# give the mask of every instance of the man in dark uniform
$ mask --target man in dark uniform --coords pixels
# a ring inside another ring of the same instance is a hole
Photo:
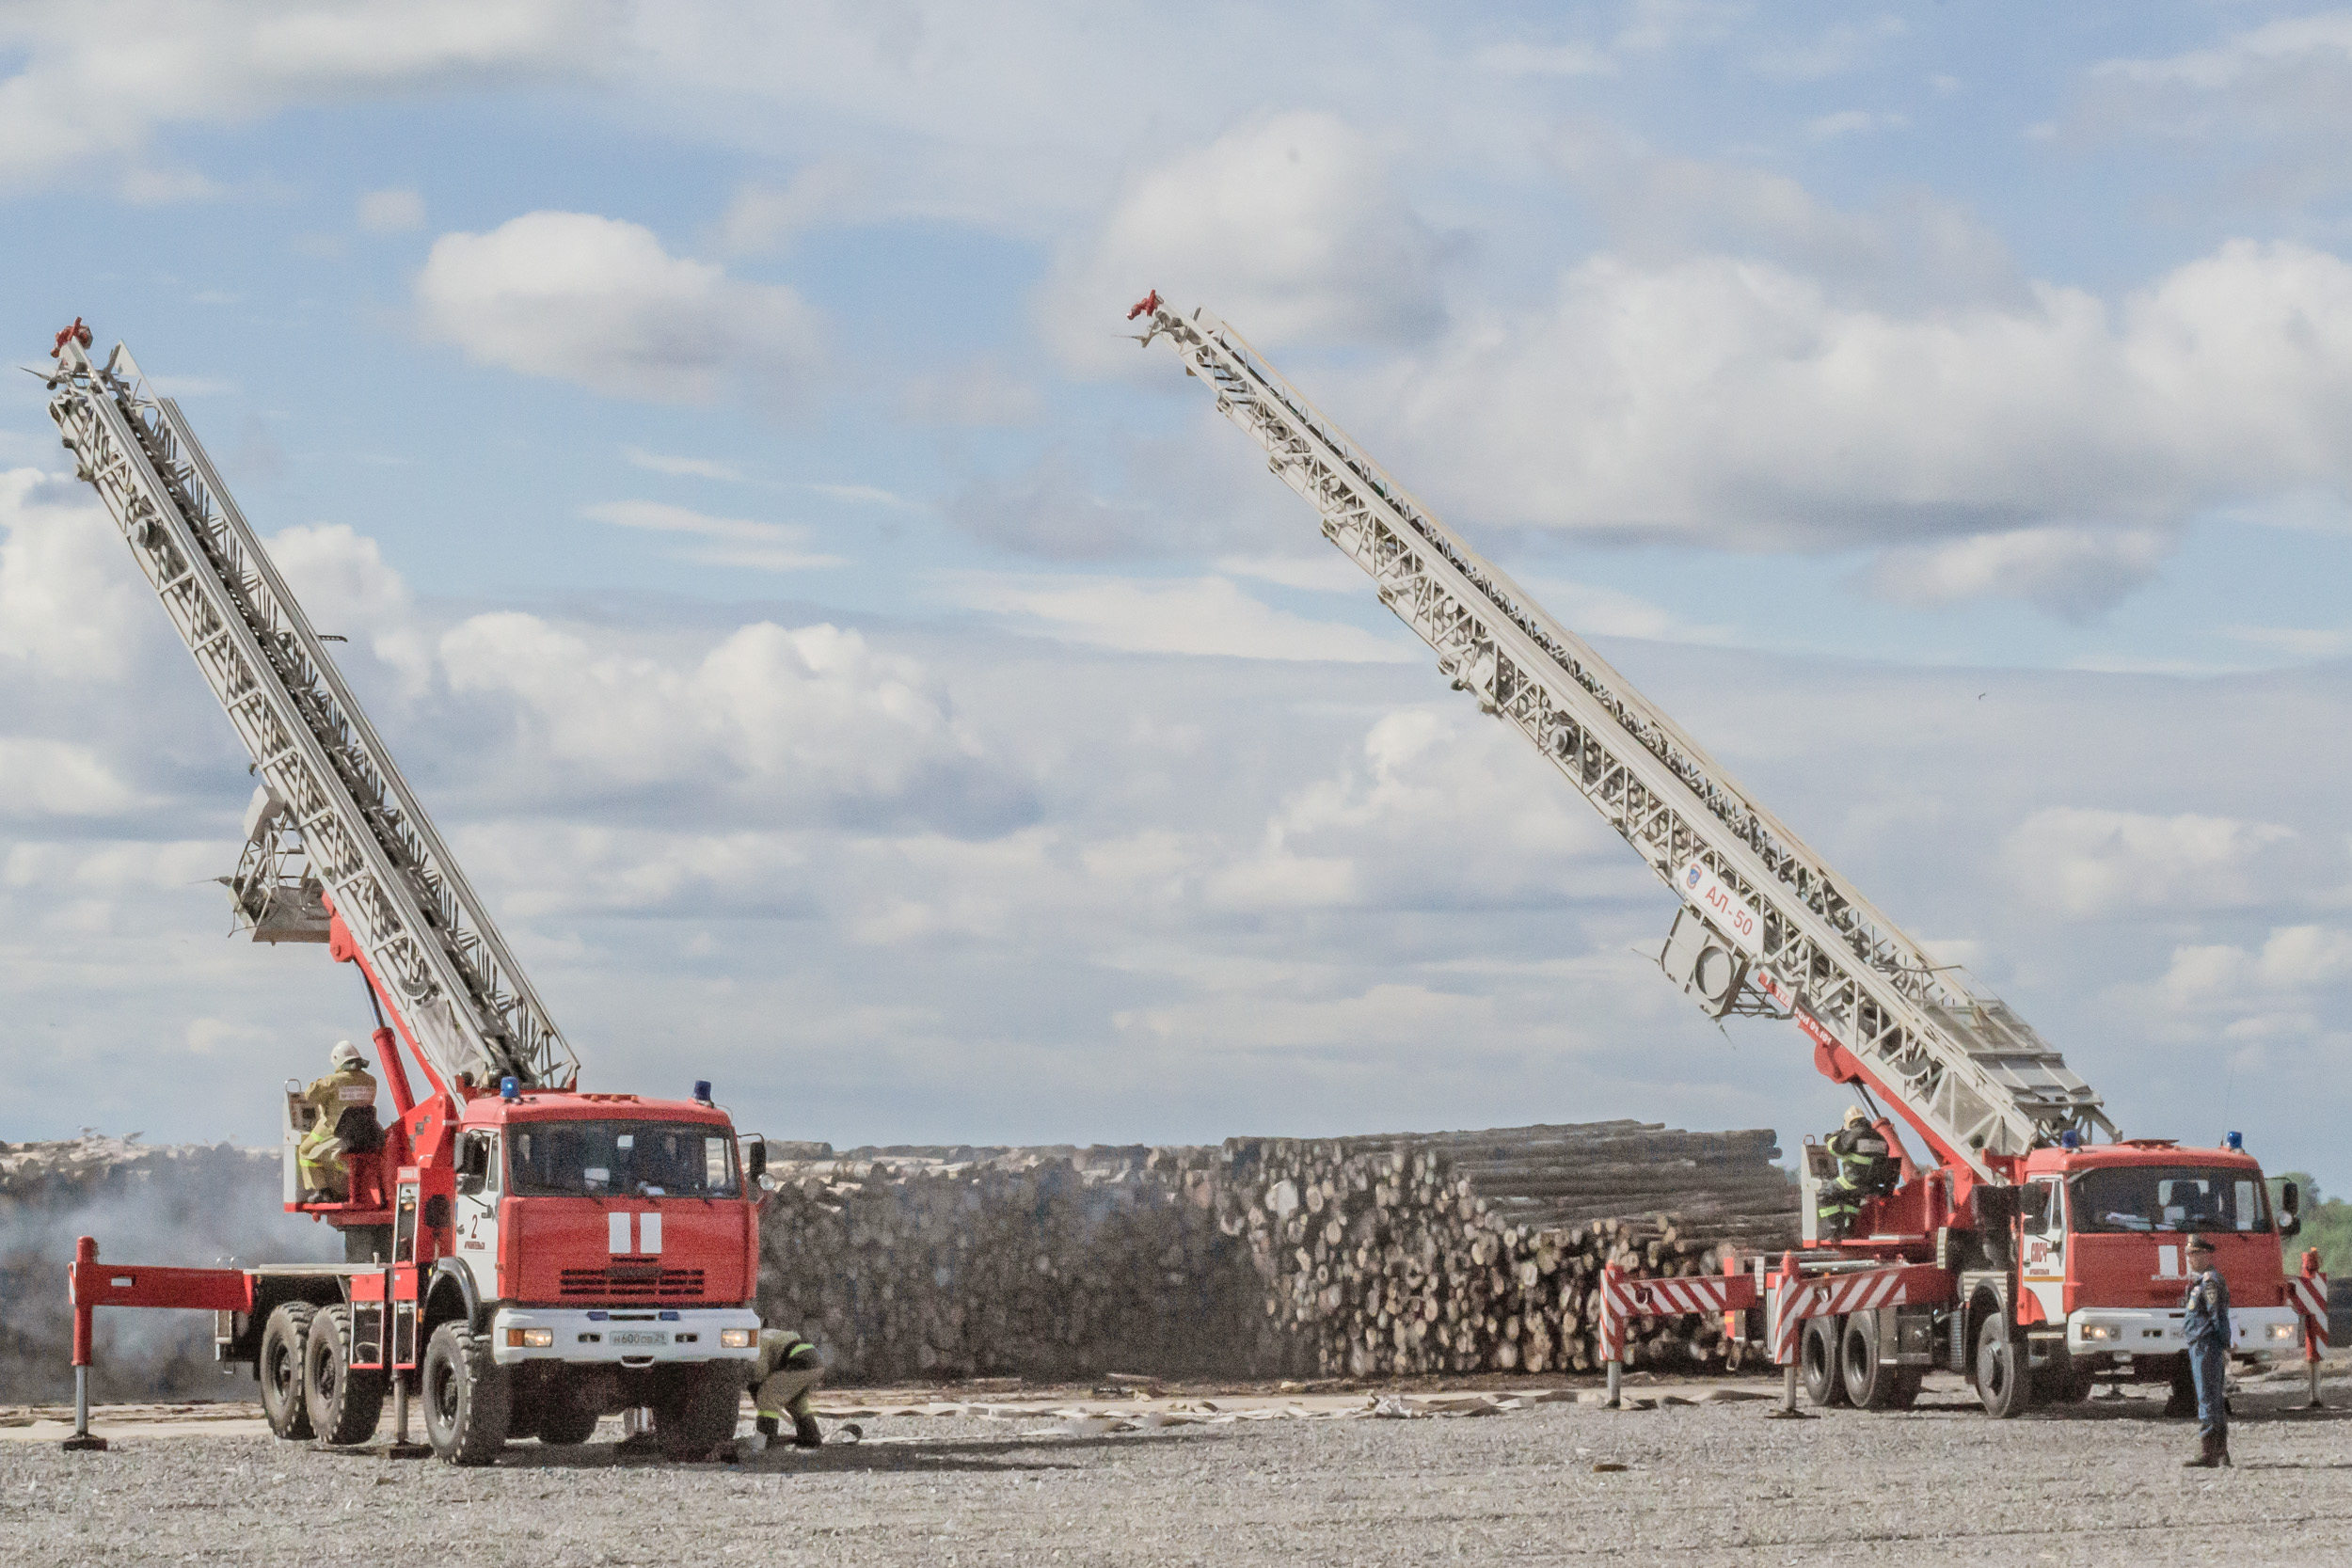
[[[2182,1305],[2185,1314],[2183,1327],[2198,1403],[2201,1444],[2200,1457],[2184,1462],[2186,1467],[2225,1467],[2233,1465],[2228,1449],[2226,1382],[2231,1337],[2230,1299],[2226,1279],[2215,1265],[2215,1245],[2201,1233],[2186,1243],[2190,1277]]]
[[[789,1330],[764,1328],[758,1338],[758,1354],[750,1375],[756,1416],[756,1430],[763,1440],[779,1436],[782,1417],[788,1415],[793,1420],[795,1447],[819,1447],[824,1439],[813,1410],[812,1393],[823,1372],[817,1346]]]
[[[1821,1189],[1818,1199],[1819,1235],[1824,1241],[1842,1239],[1858,1216],[1864,1199],[1881,1196],[1892,1188],[1896,1168],[1885,1139],[1871,1124],[1861,1106],[1850,1106],[1843,1126],[1825,1145],[1836,1161],[1838,1173],[1834,1184]]]

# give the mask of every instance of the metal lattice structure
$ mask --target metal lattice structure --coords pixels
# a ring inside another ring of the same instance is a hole
[[[552,1087],[575,1080],[579,1064],[172,400],[158,396],[121,344],[100,365],[87,354],[87,334],[60,337],[48,411],[77,461],[77,477],[94,485],[205,679],[249,751],[263,784],[246,816],[247,845],[229,886],[240,921],[261,941],[324,941],[327,899],[390,993],[389,997],[446,1082],[464,1069]]]
[[[1817,1042],[1833,1042],[1859,1062],[1944,1154],[1995,1180],[1988,1156],[2014,1156],[2071,1132],[2116,1136],[2098,1098],[2020,1016],[1954,969],[1936,966],[1905,934],[1749,795],[1682,730],[1401,486],[1228,326],[1201,309],[1185,319],[1152,295],[1136,312],[1149,317],[1142,342],[1163,338],[1215,395],[1217,408],[1267,451],[1270,468],[1317,509],[1325,536],[1374,578],[1380,599],[1437,653],[1439,671],[1532,742],[1688,902],[1684,911],[1746,955],[1717,1010],[1793,1015]]]

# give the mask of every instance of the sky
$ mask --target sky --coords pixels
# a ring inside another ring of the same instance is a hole
[[[1701,1017],[1656,968],[1677,899],[1530,749],[1459,696],[1164,345],[1138,346],[1124,313],[1148,290],[1224,317],[1407,485],[1610,659],[1909,933],[2032,1020],[2130,1135],[2246,1139],[2268,1165],[2351,1184],[2352,845],[2342,812],[2352,694],[2352,13],[2249,4],[1093,6],[423,0],[369,6],[88,0],[0,8],[0,341],[28,368],[77,314],[180,402],[504,931],[597,1087],[674,1094],[707,1077],[749,1132],[859,1142],[1162,1142],[1602,1119],[1826,1132],[1846,1104],[1791,1025]],[[359,982],[318,950],[234,941],[217,878],[235,863],[247,762],[90,492],[65,467],[36,377],[8,376],[0,406],[0,1136],[275,1140],[275,1087],[370,1025]]]

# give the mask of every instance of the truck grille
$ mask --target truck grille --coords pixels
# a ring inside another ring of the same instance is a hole
[[[617,1265],[605,1269],[567,1268],[562,1271],[560,1293],[566,1298],[592,1297],[618,1300],[657,1300],[698,1298],[704,1293],[704,1271],[699,1269],[668,1269]]]

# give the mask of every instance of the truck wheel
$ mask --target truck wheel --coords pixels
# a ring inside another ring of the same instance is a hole
[[[2025,1366],[2025,1346],[2010,1338],[2007,1323],[1998,1315],[1987,1315],[1978,1333],[1976,1364],[1978,1395],[1987,1414],[1996,1418],[2010,1418],[2025,1413],[2032,1403],[2032,1381]]]
[[[1884,1362],[1880,1354],[1876,1310],[1863,1310],[1849,1316],[1841,1340],[1840,1363],[1847,1398],[1855,1407],[1870,1410],[1908,1408],[1915,1400],[1920,1386],[1917,1371]]]
[[[2051,1351],[2044,1366],[2033,1373],[2035,1403],[2048,1405],[2078,1403],[2089,1398],[2092,1380],[2076,1366],[2074,1357],[2059,1343]]]
[[[1839,1406],[1847,1403],[1847,1388],[1839,1368],[1838,1342],[1845,1320],[1833,1316],[1821,1316],[1805,1321],[1801,1337],[1802,1378],[1810,1402],[1819,1408]]]
[[[597,1411],[581,1403],[571,1396],[569,1390],[558,1386],[545,1391],[537,1403],[534,1425],[535,1434],[542,1445],[573,1446],[585,1442],[593,1435],[600,1418]]]
[[[304,1440],[313,1435],[304,1390],[304,1349],[315,1308],[307,1302],[288,1302],[276,1307],[266,1321],[260,1348],[258,1368],[262,1402],[272,1432],[282,1440]]]
[[[743,1380],[743,1363],[730,1361],[676,1367],[657,1391],[655,1428],[664,1457],[675,1463],[707,1459],[713,1449],[733,1440],[739,1418]]]
[[[303,1359],[304,1401],[310,1426],[320,1442],[329,1446],[356,1446],[373,1435],[378,1422],[387,1386],[383,1370],[352,1370],[349,1365],[351,1338],[349,1307],[335,1306],[315,1314],[306,1342]]]
[[[2193,1373],[2188,1355],[2175,1356],[2164,1415],[2173,1418],[2195,1418],[2199,1412]]]
[[[484,1465],[492,1463],[507,1439],[513,1382],[508,1370],[496,1366],[488,1337],[470,1335],[462,1323],[453,1321],[437,1326],[430,1336],[422,1367],[424,1418],[427,1435],[437,1458],[458,1465]]]

